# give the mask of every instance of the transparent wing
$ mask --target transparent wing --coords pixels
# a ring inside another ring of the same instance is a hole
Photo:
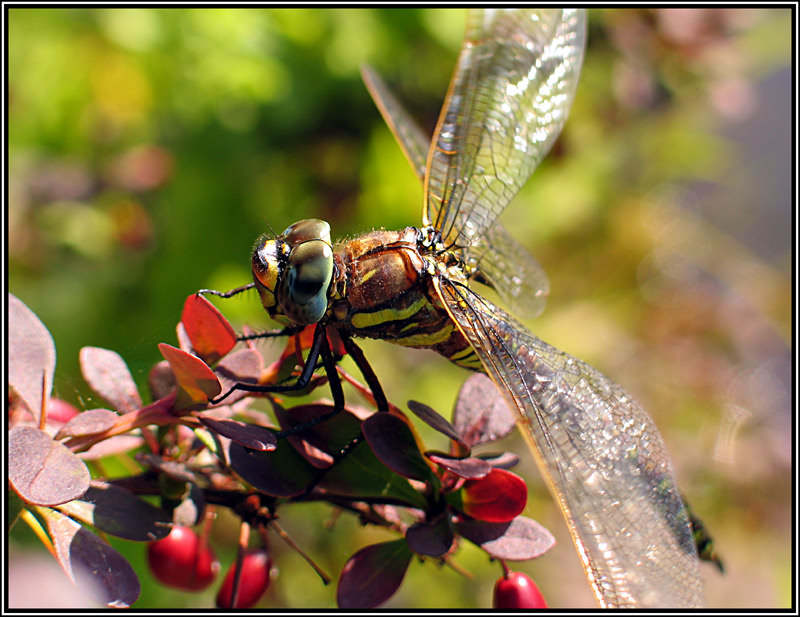
[[[430,136],[426,136],[402,105],[390,91],[380,76],[369,65],[362,65],[361,70],[362,78],[382,116],[420,180],[424,178],[427,157],[430,145]]]
[[[562,511],[592,587],[602,607],[693,607],[701,605],[702,588],[696,551],[687,514],[677,488],[666,448],[650,416],[619,386],[583,362],[539,340],[501,310],[461,285],[440,278],[434,283],[452,318],[477,352],[487,372],[519,412],[518,425]]]
[[[489,284],[496,289],[513,313],[523,316],[534,317],[543,310],[550,285],[544,270],[527,249],[517,242],[499,222],[490,228],[487,235],[481,236],[465,254],[465,258],[472,266],[477,267]],[[364,65],[361,69],[362,78],[375,103],[415,172],[423,181],[430,141],[389,89],[381,78],[371,67]]]
[[[513,313],[525,317],[535,317],[543,311],[549,291],[549,282],[546,274],[541,266],[525,247],[518,243],[500,223],[495,223],[468,249],[463,252],[465,261],[470,265],[476,266],[479,272],[495,290]]]
[[[434,135],[428,158],[424,189],[424,221],[440,231],[447,245],[468,247],[479,241],[528,178],[554,142],[564,123],[575,92],[585,43],[585,11],[577,9],[487,9],[468,11],[465,39]]]

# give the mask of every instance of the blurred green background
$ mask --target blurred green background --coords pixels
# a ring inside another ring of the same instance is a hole
[[[460,44],[465,16],[461,10],[373,9],[14,9],[8,15],[8,287],[48,325],[58,348],[55,394],[84,408],[100,406],[79,376],[78,351],[84,344],[111,348],[122,354],[145,393],[147,370],[160,359],[156,343],[173,342],[184,298],[199,288],[227,289],[249,282],[249,250],[261,231],[280,231],[300,217],[326,218],[338,238],[377,227],[396,228],[420,223],[422,189],[360,82],[359,65],[367,61],[380,71],[426,130],[432,131]],[[551,292],[545,314],[527,324],[536,335],[600,368],[635,394],[655,418],[668,444],[684,491],[716,540],[729,572],[723,576],[703,565],[707,604],[712,607],[785,607],[791,603],[791,263],[791,12],[787,9],[591,10],[588,48],[575,104],[562,137],[504,216],[505,223],[540,261],[550,276]],[[520,452],[531,492],[527,513],[552,529],[560,544],[543,558],[518,566],[535,578],[553,608],[595,605],[562,522],[521,442],[511,437],[504,447]],[[414,397],[448,413],[465,373],[435,355],[366,340],[362,345],[395,404]],[[456,561],[475,576],[472,580],[432,563],[413,563],[399,592],[387,607],[488,607],[499,567],[465,545]],[[332,512],[322,506],[294,506],[281,511],[283,526],[327,569],[336,574],[353,551],[389,534],[361,527],[347,514],[326,528]],[[335,585],[324,588],[307,566],[277,538],[272,545],[279,573],[261,604],[268,607],[334,607]],[[154,583],[144,567],[143,545],[115,542],[139,571],[144,588],[137,607],[213,606],[214,588],[198,596],[172,592]],[[42,586],[23,566],[36,544],[19,524],[12,533],[12,585]],[[216,303],[239,326],[268,327],[255,294]],[[213,541],[225,568],[232,558],[237,527],[230,521],[216,525]]]

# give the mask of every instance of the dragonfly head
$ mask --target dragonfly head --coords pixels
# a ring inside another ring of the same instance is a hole
[[[331,244],[329,223],[318,219],[306,219],[293,224],[276,238],[261,236],[255,246],[252,258],[252,270],[255,285],[259,292],[264,307],[271,316],[279,320],[284,317],[294,324],[305,325],[316,323],[324,316],[328,306],[327,294],[333,275],[333,252]]]

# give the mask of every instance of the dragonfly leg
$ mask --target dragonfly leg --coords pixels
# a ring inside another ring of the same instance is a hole
[[[305,364],[301,373],[293,384],[252,384],[240,382],[236,383],[226,392],[222,395],[209,401],[212,404],[217,404],[222,401],[235,391],[241,391],[261,393],[277,393],[301,390],[307,386],[316,368],[317,361],[324,346],[329,358],[330,352],[325,334],[325,326],[317,325],[314,332],[314,337]],[[326,354],[323,353],[323,360]]]
[[[249,283],[249,284],[238,287],[226,292],[221,292],[216,290],[206,289],[202,289],[195,292],[200,295],[213,295],[224,298],[229,298],[243,292],[255,287],[255,283]]]
[[[340,332],[341,339],[346,349],[358,367],[373,394],[378,411],[384,412],[389,410],[388,400],[376,375],[366,359],[362,350],[352,339],[349,335]]]

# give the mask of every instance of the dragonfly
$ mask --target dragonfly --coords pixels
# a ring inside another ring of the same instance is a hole
[[[261,236],[252,254],[253,283],[269,316],[290,328],[316,327],[308,358],[295,385],[236,384],[231,390],[282,391],[307,385],[321,355],[326,369],[335,371],[325,330],[335,329],[347,345],[352,336],[381,339],[409,347],[431,349],[463,368],[485,372],[517,413],[517,425],[561,511],[596,600],[601,607],[700,607],[702,586],[689,516],[679,493],[668,451],[652,419],[630,394],[593,367],[537,338],[511,315],[476,292],[473,282],[491,286],[512,311],[529,316],[541,312],[548,292],[548,279],[541,266],[497,219],[528,179],[562,130],[575,95],[586,41],[586,12],[579,9],[502,9],[468,10],[465,37],[434,133],[429,140],[372,68],[364,67],[361,75],[378,108],[424,186],[422,225],[397,231],[377,230],[333,244],[328,223],[318,219],[299,220],[277,236]],[[380,387],[365,373],[373,392]]]

